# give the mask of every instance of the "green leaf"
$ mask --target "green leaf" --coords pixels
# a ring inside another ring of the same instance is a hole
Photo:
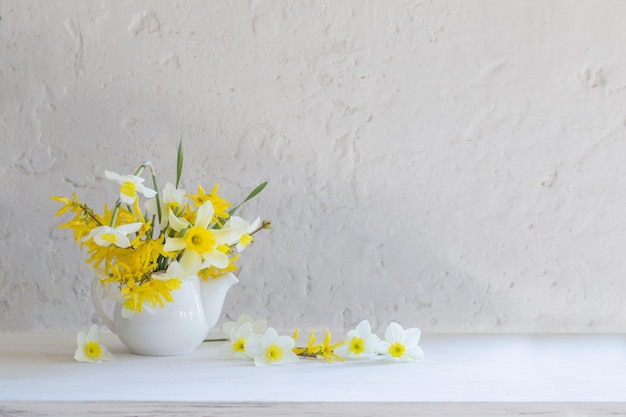
[[[176,188],[178,188],[180,179],[181,177],[183,165],[183,158],[182,133],[181,136],[179,143],[177,154],[177,169],[176,184]]]
[[[257,195],[265,188],[268,183],[267,181],[266,181],[256,187],[246,198],[243,202],[238,205],[230,210],[229,211],[229,215],[231,216],[245,203],[253,198]]]

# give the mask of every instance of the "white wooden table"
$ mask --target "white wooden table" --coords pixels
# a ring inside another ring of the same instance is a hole
[[[392,363],[380,361],[329,363],[309,359],[281,367],[255,367],[251,362],[218,359],[216,353],[219,343],[205,343],[193,354],[171,357],[149,357],[129,354],[115,335],[104,333],[102,339],[116,357],[116,361],[96,364],[74,362],[75,334],[0,334],[0,416],[97,415],[171,416],[306,415],[366,416],[451,415],[490,416],[527,414],[577,416],[626,415],[626,335],[489,336],[485,335],[424,335],[420,344],[425,352],[426,360],[414,363]]]

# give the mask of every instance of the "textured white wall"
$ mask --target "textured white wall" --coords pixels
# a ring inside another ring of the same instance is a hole
[[[176,145],[181,134],[185,138],[186,162],[183,185],[189,190],[220,183],[223,196],[236,201],[266,178],[270,187],[241,213],[271,219],[275,227],[244,254],[240,284],[230,292],[224,317],[235,318],[243,312],[266,317],[276,328],[348,327],[367,317],[379,328],[394,320],[429,331],[548,332],[570,331],[601,332],[625,329],[626,217],[626,65],[624,61],[626,2],[618,1],[229,1],[38,1],[2,0],[0,10],[0,331],[73,329],[97,318],[88,296],[89,270],[68,231],[57,231],[56,205],[48,196],[77,194],[96,208],[114,200],[116,186],[102,177],[105,169],[128,173],[146,158],[155,163],[162,183],[174,179]]]

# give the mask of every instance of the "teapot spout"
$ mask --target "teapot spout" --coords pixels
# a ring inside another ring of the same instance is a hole
[[[209,328],[213,328],[216,324],[220,317],[226,295],[230,288],[240,281],[231,272],[221,277],[204,281],[205,280],[200,280],[200,288],[201,300],[206,320],[208,324]]]

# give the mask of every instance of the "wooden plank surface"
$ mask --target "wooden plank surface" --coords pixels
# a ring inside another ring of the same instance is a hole
[[[570,417],[595,416],[626,416],[626,406],[621,403],[441,403],[326,403],[322,402],[302,403],[269,403],[265,402],[251,403],[142,402],[0,402],[0,417],[43,417],[62,416],[66,417],[103,416],[129,416],[146,417],[161,416],[184,417],[213,416],[218,417],[263,416],[310,416],[365,417],[392,416],[396,417],[421,416],[482,416],[486,417],[507,416],[566,416]]]
[[[193,354],[170,357],[133,356],[111,333],[102,337],[116,357],[116,362],[96,364],[74,362],[75,336],[71,334],[0,334],[0,415],[60,415],[80,415],[88,407],[95,407],[92,415],[105,411],[111,415],[203,415],[234,415],[272,408],[266,415],[387,415],[460,415],[506,415],[510,412],[529,412],[541,415],[602,415],[607,412],[618,416],[626,410],[626,335],[425,335],[421,343],[426,355],[423,362],[403,364],[380,361],[334,363],[307,360],[281,367],[256,367],[249,362],[222,359],[217,356],[218,344],[204,344]]]

